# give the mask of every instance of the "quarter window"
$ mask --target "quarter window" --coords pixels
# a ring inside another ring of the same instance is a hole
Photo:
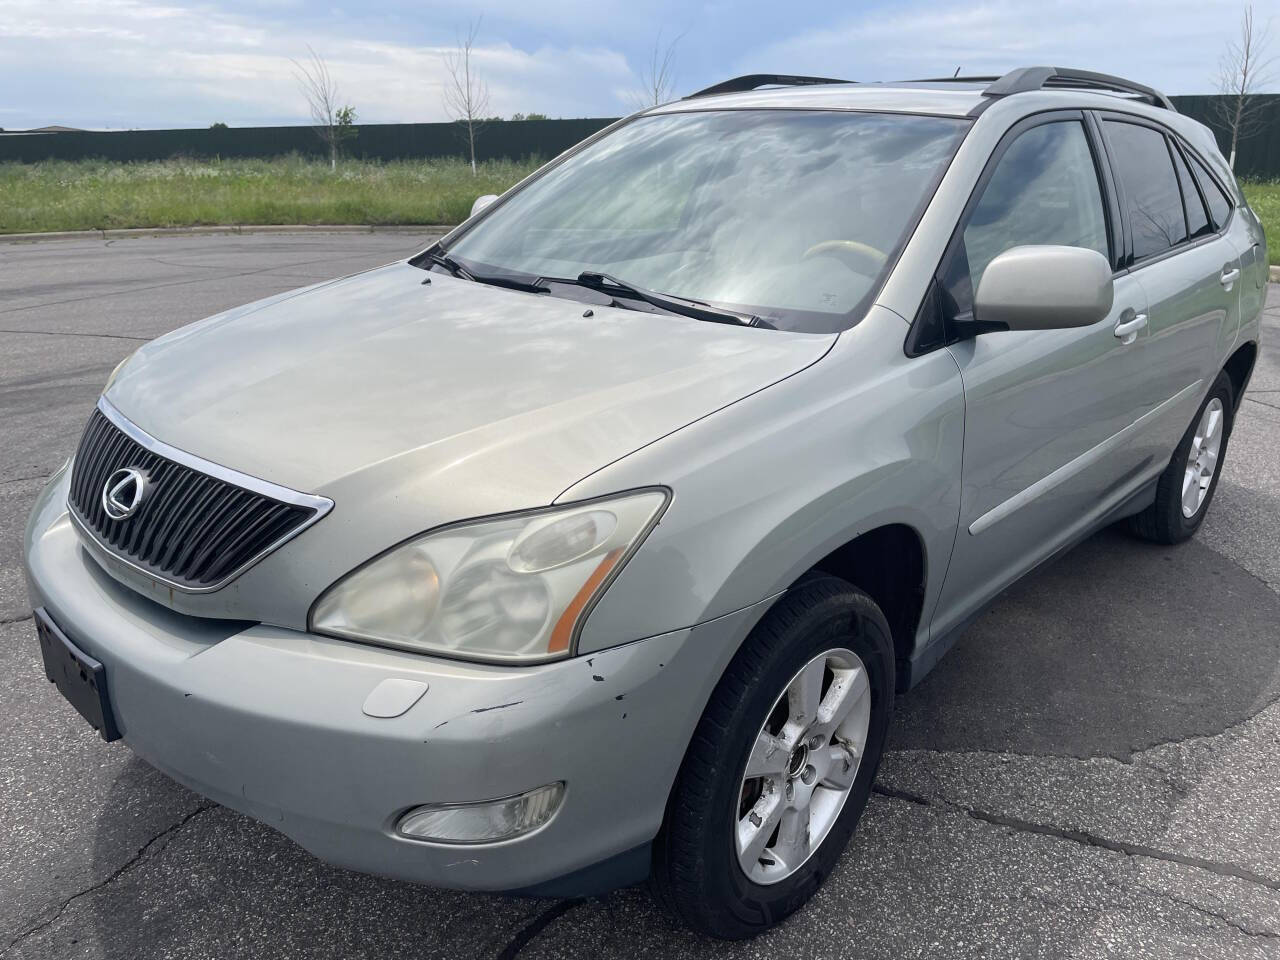
[[[1164,135],[1155,129],[1133,123],[1107,120],[1105,124],[1109,141],[1114,148],[1116,172],[1122,186],[1132,231],[1134,261],[1161,254],[1186,239],[1187,231],[1178,182]]]
[[[1208,204],[1211,218],[1216,229],[1221,229],[1226,223],[1229,217],[1232,205],[1217,183],[1210,175],[1198,158],[1192,155],[1191,159],[1195,174]]]
[[[1043,123],[1019,135],[1001,157],[963,232],[963,242],[968,261],[971,290],[976,291],[988,263],[1005,250],[1022,245],[1053,244],[1084,247],[1108,256],[1107,229],[1101,193],[1091,150],[1082,124],[1077,120]]]

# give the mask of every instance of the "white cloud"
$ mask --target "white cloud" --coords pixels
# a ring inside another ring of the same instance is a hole
[[[754,51],[739,61],[741,72],[764,69],[879,80],[951,74],[958,67],[969,75],[998,74],[1017,66],[1048,64],[1115,73],[1159,88],[1170,94],[1215,92],[1219,52],[1238,29],[1241,6],[1236,0],[1077,0],[1071,3],[1018,0],[962,0],[944,5],[915,2],[844,18],[829,26],[805,30]]]
[[[795,72],[874,80],[949,74],[959,65],[967,73],[999,73],[1014,66],[1046,62],[1119,73],[1175,93],[1213,92],[1219,52],[1238,27],[1241,0],[918,0],[823,0],[782,7],[770,0],[707,0],[693,4],[671,0],[415,0],[371,0],[336,11],[322,0],[0,0],[0,116],[9,128],[58,123],[92,127],[202,126],[219,119],[234,125],[307,122],[308,115],[288,58],[305,56],[308,43],[325,57],[344,94],[366,123],[442,120],[443,44],[486,4],[477,61],[490,88],[492,114],[539,111],[555,116],[614,116],[629,110],[639,84],[632,68],[648,58],[656,36],[681,36],[676,68],[681,93],[748,72]],[[1254,0],[1260,18],[1270,15],[1279,0]]]
[[[271,26],[213,8],[190,9],[135,0],[78,0],[71,9],[38,0],[0,0],[0,87],[22,87],[17,109],[6,116],[8,126],[57,122],[89,126],[144,127],[206,125],[216,119],[235,124],[307,121],[307,106],[296,85],[291,57],[305,57],[308,43],[324,57],[345,98],[354,105],[364,123],[447,120],[440,92],[446,77],[443,58],[447,48],[354,38],[326,30],[304,17]],[[491,114],[536,111],[560,116],[611,115],[622,109],[608,91],[633,85],[632,73],[621,53],[599,47],[545,46],[529,52],[501,42],[480,45],[473,54],[490,91]]]

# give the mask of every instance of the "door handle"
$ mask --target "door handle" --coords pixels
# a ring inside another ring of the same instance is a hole
[[[1232,284],[1240,277],[1240,268],[1232,268],[1223,272],[1220,277],[1220,282],[1225,288],[1229,289]]]
[[[1131,319],[1118,323],[1114,329],[1114,335],[1121,340],[1122,344],[1130,344],[1136,340],[1138,332],[1147,326],[1148,318],[1146,314],[1136,314]]]

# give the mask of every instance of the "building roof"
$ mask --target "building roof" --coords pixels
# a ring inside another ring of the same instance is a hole
[[[0,135],[22,135],[52,133],[71,132],[85,132],[78,128],[55,125],[21,130],[6,130],[0,129]]]

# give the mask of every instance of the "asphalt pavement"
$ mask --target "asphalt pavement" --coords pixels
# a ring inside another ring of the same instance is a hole
[[[433,890],[329,868],[271,829],[191,794],[116,744],[105,745],[44,678],[21,573],[20,534],[43,480],[71,454],[106,376],[117,362],[147,339],[233,305],[398,258],[424,246],[426,235],[251,235],[0,243],[0,958],[655,957],[1054,957],[1280,957],[1280,360],[1266,345],[1238,418],[1215,501],[1197,539],[1174,549],[1141,544],[1116,531],[1102,532],[1006,591],[919,687],[900,700],[875,793],[852,845],[820,894],[792,920],[754,941],[727,945],[697,938],[668,919],[639,887],[588,901],[539,901]],[[1271,287],[1263,341],[1280,333],[1280,288]]]

